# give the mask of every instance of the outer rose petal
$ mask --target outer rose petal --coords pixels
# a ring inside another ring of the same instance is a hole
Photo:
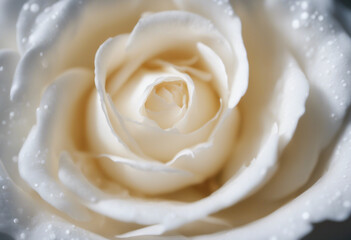
[[[319,156],[323,148],[327,146],[336,134],[344,120],[345,115],[351,102],[351,76],[349,63],[351,62],[351,39],[343,30],[339,24],[330,14],[331,9],[329,1],[311,1],[306,11],[311,15],[317,10],[320,12],[319,18],[324,20],[306,20],[310,25],[306,29],[302,26],[298,29],[293,29],[292,23],[295,19],[295,14],[301,14],[301,11],[297,10],[291,14],[286,14],[285,17],[281,17],[280,25],[275,25],[275,21],[272,21],[271,17],[279,18],[281,12],[289,12],[288,8],[279,3],[272,1],[266,1],[267,13],[270,17],[271,24],[276,27],[276,34],[282,37],[293,50],[305,73],[310,83],[310,96],[306,104],[306,113],[300,121],[294,137],[289,146],[283,154],[280,169],[277,174],[267,188],[264,194],[266,198],[282,198],[302,187],[309,179],[318,162]],[[293,5],[294,2],[286,1],[286,5]],[[287,37],[294,33],[293,37]],[[317,46],[314,45],[318,42]]]
[[[74,201],[60,184],[56,182],[57,161],[58,155],[69,143],[66,138],[71,129],[72,114],[78,106],[79,100],[93,84],[93,77],[90,71],[79,69],[74,69],[65,73],[58,78],[56,82],[47,89],[42,99],[41,105],[37,111],[37,117],[38,121],[37,125],[33,127],[20,152],[18,165],[21,176],[43,199],[65,213],[69,214],[72,218],[79,219],[83,221],[87,219],[89,214],[82,206]]]
[[[231,230],[209,235],[194,237],[197,240],[204,239],[208,240],[213,239],[246,239],[250,240],[259,239],[298,239],[312,230],[311,223],[319,222],[328,219],[336,221],[341,221],[346,219],[351,213],[351,176],[349,172],[351,165],[350,157],[351,153],[350,143],[351,139],[351,114],[346,119],[347,124],[342,129],[342,133],[337,139],[335,145],[330,146],[331,155],[327,154],[323,155],[323,158],[330,161],[328,165],[328,171],[312,186],[302,194],[273,213],[248,225]],[[255,234],[252,234],[254,230]]]

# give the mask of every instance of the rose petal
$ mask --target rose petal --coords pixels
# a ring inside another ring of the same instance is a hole
[[[224,63],[228,73],[229,85],[231,92],[229,103],[229,108],[234,108],[246,92],[248,85],[248,65],[246,53],[241,34],[241,24],[239,18],[235,15],[232,7],[228,2],[220,1],[215,1],[205,0],[205,4],[203,0],[176,0],[175,2],[179,8],[198,14],[212,21],[215,26],[227,40],[232,50],[226,53],[235,59],[230,61],[217,52],[218,55]],[[213,50],[214,48],[210,46]]]
[[[343,119],[351,102],[351,83],[350,66],[346,63],[351,62],[351,41],[348,35],[345,34],[338,24],[328,13],[324,8],[329,5],[318,5],[311,3],[308,8],[308,13],[312,14],[317,8],[322,15],[325,21],[313,20],[309,20],[310,27],[309,31],[315,34],[306,36],[304,28],[295,30],[291,30],[290,26],[295,16],[290,13],[288,13],[282,18],[281,25],[277,26],[277,32],[282,36],[290,36],[293,31],[294,37],[286,38],[286,41],[294,51],[298,60],[304,69],[307,77],[310,82],[310,96],[307,102],[305,116],[301,119],[295,135],[289,147],[283,155],[280,170],[274,178],[264,194],[266,198],[282,198],[302,187],[309,179],[317,163],[322,150],[332,139],[340,127]],[[289,12],[289,10],[279,4],[273,5],[267,5],[272,7],[270,11],[276,18],[281,12]],[[310,40],[306,43],[307,36]],[[318,48],[314,45],[318,42]],[[331,24],[332,28],[328,28]],[[304,48],[300,47],[304,44]]]
[[[250,77],[250,85],[247,92],[239,106],[243,118],[241,128],[241,133],[238,145],[234,146],[233,157],[224,170],[222,177],[223,183],[236,173],[243,165],[248,164],[254,158],[261,147],[263,142],[267,139],[270,133],[271,123],[277,122],[280,133],[279,153],[283,150],[292,137],[298,122],[305,110],[305,102],[308,95],[309,88],[308,83],[304,74],[291,54],[282,48],[281,44],[273,39],[272,35],[265,26],[265,21],[261,19],[259,14],[252,16],[247,12],[242,13],[244,28],[243,36],[247,46],[248,52],[248,56],[251,68]]]
[[[0,201],[1,214],[0,215],[0,231],[8,234],[11,236],[19,236],[21,232],[24,232],[27,227],[30,227],[31,223],[31,218],[41,211],[36,206],[29,196],[19,189],[6,172],[5,167],[0,160],[0,184],[1,188]]]
[[[336,142],[329,147],[330,154],[323,154],[323,160],[329,160],[328,169],[318,181],[299,196],[267,216],[244,226],[231,230],[208,235],[198,236],[194,238],[198,240],[221,239],[225,238],[232,239],[240,238],[251,240],[258,239],[299,239],[312,230],[312,223],[316,223],[328,219],[335,221],[344,221],[351,213],[351,177],[349,173],[351,166],[350,158],[351,154],[350,142],[351,136],[351,118],[350,113],[341,132]],[[251,233],[255,230],[255,234]]]
[[[27,128],[25,118],[18,110],[18,104],[11,102],[9,98],[9,92],[12,83],[12,79],[19,57],[17,53],[9,50],[0,50],[0,92],[1,90],[0,99],[0,110],[1,114],[0,119],[0,158],[12,180],[17,180],[19,185],[21,181],[19,177],[17,165],[17,155],[19,150],[22,145],[25,135],[21,131]]]
[[[206,141],[217,120],[221,115],[221,109],[217,109],[216,104],[217,99],[214,97],[212,92],[207,89],[208,86],[204,86],[201,82],[192,80],[186,75],[179,73],[170,74],[160,73],[154,73],[142,72],[143,79],[141,83],[134,83],[132,80],[126,84],[127,89],[121,93],[119,97],[115,100],[122,114],[127,117],[131,117],[135,116],[142,121],[130,120],[125,121],[126,126],[131,134],[143,151],[149,156],[161,161],[166,162],[173,158],[177,152],[187,147],[189,147],[199,142]],[[181,79],[187,85],[189,100],[187,110],[182,119],[171,128],[166,131],[158,126],[149,124],[150,120],[140,114],[133,112],[141,112],[145,111],[142,105],[144,101],[142,100],[149,91],[162,82],[169,82]],[[215,101],[204,108],[200,106],[205,104],[209,101]],[[193,127],[196,130],[190,131]],[[134,108],[136,110],[129,110]]]
[[[86,219],[89,215],[87,211],[78,204],[70,197],[64,194],[66,191],[56,181],[54,173],[57,166],[57,153],[63,146],[61,146],[65,140],[62,135],[67,129],[69,124],[71,111],[74,111],[75,104],[79,99],[92,85],[92,73],[88,70],[74,69],[65,73],[52,85],[47,90],[42,98],[42,102],[40,107],[37,112],[38,124],[33,127],[20,152],[18,165],[21,176],[42,198],[55,207],[76,219]]]
[[[214,79],[213,84],[218,93],[223,101],[227,102],[229,89],[228,84],[228,79],[226,70],[224,64],[218,55],[210,48],[204,44],[198,42],[197,47],[205,62],[207,66],[215,76]]]

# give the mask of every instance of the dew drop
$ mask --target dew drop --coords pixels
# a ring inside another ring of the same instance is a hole
[[[231,7],[229,7],[225,9],[225,13],[230,16],[233,16],[234,13]]]
[[[68,228],[65,232],[66,235],[69,235],[70,234],[70,230]]]
[[[5,185],[3,185],[2,188],[4,190],[6,190],[8,187]]]
[[[26,237],[25,233],[21,233],[20,235],[20,239],[25,239]]]
[[[349,76],[351,73],[351,71],[349,70],[346,72]]]
[[[41,52],[38,54],[42,57],[43,56],[43,52]]]
[[[325,28],[321,27],[318,29],[322,32],[325,30],[323,29]]]
[[[32,5],[31,3],[30,10],[30,11],[34,13],[38,12],[40,8],[38,4],[34,3]]]
[[[38,182],[37,184],[36,182],[34,185],[35,188],[38,188],[39,186]]]
[[[325,20],[324,19],[324,18],[321,14],[319,17],[318,15],[318,20],[321,21]]]
[[[304,20],[308,19],[309,15],[307,12],[303,12],[304,13],[301,13],[300,17],[302,17],[300,18]]]
[[[308,220],[310,218],[310,214],[308,212],[304,212],[302,215],[302,217],[304,220]]]
[[[2,66],[0,66],[0,72],[3,71],[4,67]]]
[[[23,6],[23,10],[26,11],[29,9],[29,4],[27,3],[26,2]]]
[[[291,25],[293,29],[298,29],[300,27],[300,23],[298,19],[297,21],[296,19],[292,21]]]
[[[306,10],[308,7],[308,3],[304,1],[302,2],[301,3],[301,9]]]
[[[9,114],[9,118],[10,120],[14,118],[13,117],[15,116],[15,113],[14,112],[10,112]]]
[[[16,225],[19,221],[19,219],[18,218],[14,218],[13,221]]]
[[[43,107],[46,111],[48,109],[48,105],[45,104]]]

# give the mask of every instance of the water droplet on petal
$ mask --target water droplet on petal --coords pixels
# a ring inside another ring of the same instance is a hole
[[[300,27],[300,23],[298,19],[297,21],[296,19],[292,21],[291,25],[293,29],[298,29]]]
[[[10,112],[9,114],[9,118],[10,120],[14,118],[13,117],[15,116],[15,113],[14,112]]]
[[[306,10],[308,7],[308,3],[304,1],[302,2],[301,3],[301,9]]]
[[[307,12],[303,12],[303,14],[302,12],[300,16],[301,18],[301,19],[305,20],[306,19],[310,16],[309,15]]]
[[[23,10],[26,11],[29,9],[29,4],[27,3],[26,2],[23,6]]]
[[[19,221],[19,219],[18,218],[14,218],[13,221],[16,225]]]
[[[4,67],[2,66],[0,66],[0,72],[3,71]]]
[[[32,5],[31,3],[30,10],[30,11],[34,13],[38,12],[40,8],[38,4],[37,3],[33,3]]]
[[[302,217],[304,220],[308,220],[310,218],[310,214],[308,212],[304,212],[302,215]]]
[[[26,237],[25,233],[21,233],[20,235],[20,239],[25,239]]]

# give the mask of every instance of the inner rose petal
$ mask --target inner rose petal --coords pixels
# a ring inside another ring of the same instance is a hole
[[[189,98],[186,85],[181,81],[172,81],[174,82],[161,83],[154,87],[152,91],[149,95],[145,103],[145,113],[148,118],[153,120],[158,123],[161,128],[166,129],[172,127],[179,119],[183,117],[187,108],[188,98]]]
[[[225,55],[226,49],[229,45],[214,28],[208,31],[208,21],[198,16],[181,12],[170,12],[166,17],[163,13],[153,14],[142,19],[129,37],[126,35],[109,40],[100,47],[96,59],[96,68],[97,104],[91,107],[97,108],[101,106],[101,110],[87,110],[94,119],[100,118],[94,113],[103,113],[98,115],[103,116],[99,122],[118,141],[112,144],[110,149],[115,156],[99,160],[101,166],[111,178],[139,192],[150,194],[158,194],[172,191],[202,181],[217,171],[226,160],[230,152],[230,147],[234,142],[236,129],[238,125],[238,112],[228,108],[228,94],[224,91],[227,87],[226,68],[219,56],[228,59]],[[161,173],[152,173],[141,170],[129,161],[113,161],[109,159],[117,159],[119,154],[117,148],[113,149],[113,144],[117,143],[121,146],[126,146],[122,155],[132,150],[132,157],[137,161],[141,157],[147,161],[154,159],[167,163],[169,167],[175,167],[186,171],[190,170],[197,173],[192,176],[172,175],[166,176]],[[155,42],[149,42],[150,32],[154,31],[152,27],[166,29],[158,33],[158,39],[162,39],[161,46],[154,47]],[[173,52],[156,68],[148,67],[146,63],[151,59],[158,57],[162,59],[163,54]],[[91,134],[89,138],[98,141],[103,138],[103,132],[95,127],[88,129]],[[190,61],[191,66],[176,66],[185,62],[179,59],[189,59],[189,55],[185,54],[182,58],[180,55],[187,52],[195,56],[194,60]],[[173,17],[171,30],[164,25],[164,21],[169,21],[169,16]],[[187,32],[186,37],[179,38],[178,31]],[[181,22],[190,20],[194,23],[185,25]],[[217,65],[221,67],[219,71],[214,71]],[[173,115],[177,117],[173,121],[169,121]],[[201,164],[200,171],[194,166]],[[113,93],[113,99],[109,96],[108,92]],[[178,88],[175,83],[182,83]],[[139,50],[145,52],[141,56]],[[204,59],[215,58],[213,61]],[[145,48],[145,43],[151,45]],[[209,73],[205,68],[211,69]],[[164,41],[166,37],[170,41]],[[200,62],[198,56],[202,56]],[[206,43],[201,46],[200,42]],[[134,56],[137,52],[139,57]],[[194,35],[192,39],[188,37]]]

